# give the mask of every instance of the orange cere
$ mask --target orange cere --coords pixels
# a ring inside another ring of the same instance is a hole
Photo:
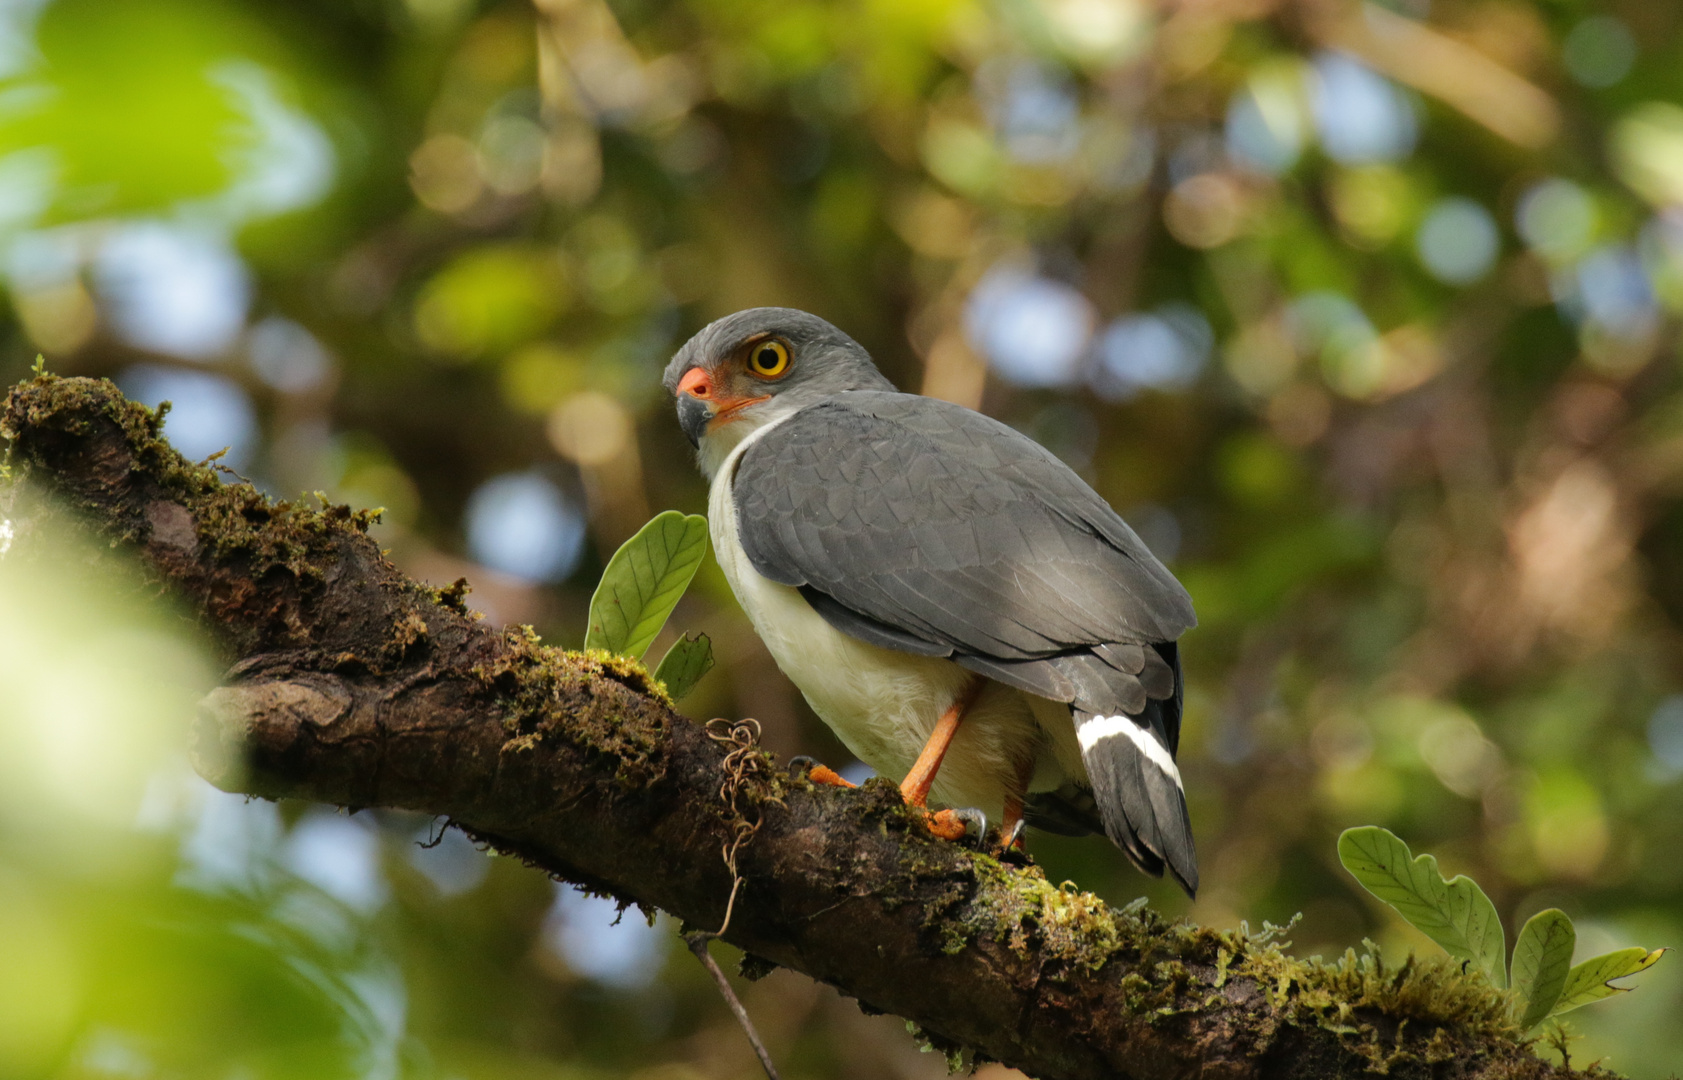
[[[712,403],[715,409],[711,423],[728,422],[736,412],[751,405],[767,400],[771,395],[763,395],[748,397],[731,397],[720,395],[710,373],[701,367],[695,367],[687,371],[681,379],[677,388],[677,394],[688,394],[696,399]]]
[[[687,371],[680,380],[677,389],[678,394],[689,394],[696,398],[706,400],[712,398],[714,389],[711,377],[705,369],[700,367],[694,367]]]

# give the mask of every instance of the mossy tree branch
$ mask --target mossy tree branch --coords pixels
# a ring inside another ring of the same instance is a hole
[[[395,807],[442,816],[543,871],[711,927],[719,924],[732,881],[720,856],[735,823],[719,798],[723,752],[698,726],[673,711],[638,665],[542,646],[527,630],[495,630],[469,616],[458,593],[409,581],[381,555],[361,514],[275,502],[185,461],[159,437],[159,419],[103,381],[40,376],[11,390],[0,421],[18,477],[57,499],[31,500],[20,485],[0,494],[0,510],[16,519],[13,557],[29,557],[29,539],[63,506],[184,598],[228,653],[228,681],[202,703],[193,756],[203,774],[226,790],[360,807]],[[1393,971],[1352,955],[1339,965],[1301,964],[1256,939],[1163,921],[1148,910],[1123,911],[928,835],[885,782],[846,792],[783,779],[770,761],[738,796],[764,823],[738,859],[745,883],[726,939],[751,954],[832,984],[870,1008],[909,1018],[939,1047],[1002,1061],[1042,1078],[1324,1078],[1384,1067],[1392,1077],[1565,1077],[1518,1041],[1500,994],[1446,966],[1414,963]]]

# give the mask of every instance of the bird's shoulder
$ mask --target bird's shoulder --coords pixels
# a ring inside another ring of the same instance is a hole
[[[1017,455],[1036,457],[1049,452],[1016,429],[975,410],[941,399],[897,391],[850,391],[831,395],[798,411],[793,418],[809,430],[822,427],[843,427],[863,431],[893,429],[905,435],[939,445],[989,446],[1007,449]]]
[[[962,505],[950,501],[955,494],[974,494],[978,488],[997,490],[1022,489],[1067,507],[1120,523],[1112,510],[1065,463],[1025,434],[991,417],[952,402],[901,392],[853,391],[833,395],[799,410],[754,441],[738,469],[751,475],[794,469],[799,480],[823,485],[876,480],[923,493],[939,487],[950,509]]]

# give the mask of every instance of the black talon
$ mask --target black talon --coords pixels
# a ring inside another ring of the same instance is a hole
[[[805,776],[819,763],[809,755],[797,755],[789,759],[787,766],[788,773],[793,778],[800,778]]]
[[[959,842],[979,850],[985,842],[988,830],[987,818],[981,810],[973,808],[965,808],[952,811],[955,818],[965,824],[965,835]]]
[[[999,846],[993,852],[994,856],[1001,861],[1015,865],[1028,865],[1029,859],[1026,853],[1016,846],[1025,831],[1025,822],[1019,819],[1008,834],[1001,833]]]

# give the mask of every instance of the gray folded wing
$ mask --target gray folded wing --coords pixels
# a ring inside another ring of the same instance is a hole
[[[1180,722],[1178,660],[1160,649],[1196,624],[1188,595],[1120,517],[1067,466],[1026,436],[985,416],[949,403],[907,394],[860,391],[839,394],[806,408],[755,438],[737,465],[732,487],[740,541],[754,569],[771,580],[798,588],[817,612],[845,633],[883,647],[951,658],[974,671],[1046,698],[1069,702],[1077,717],[1128,715],[1174,754]],[[1087,757],[1101,806],[1118,810],[1139,797],[1137,748],[1125,740],[1108,740],[1101,757],[1119,759],[1119,770]],[[1190,834],[1181,860],[1177,828],[1145,828],[1142,866],[1161,872],[1159,857],[1191,866]],[[1118,843],[1135,855],[1142,838],[1131,829]]]
[[[1093,656],[1157,698],[1171,694],[1167,669],[1143,646],[1174,640],[1196,623],[1185,591],[1114,511],[1062,462],[1023,434],[978,413],[934,399],[896,393],[850,392],[811,405],[758,437],[740,459],[732,485],[741,542],[755,570],[774,581],[801,588],[815,608],[846,632],[902,650],[971,658],[992,665],[989,675],[1068,702],[1113,680],[1044,663],[1075,652]],[[1095,712],[1122,703],[1094,700]]]
[[[1002,659],[1034,659],[1090,644],[1171,642],[1195,623],[1187,594],[1119,516],[1067,466],[1025,435],[968,409],[918,395],[852,391],[805,408],[751,443],[735,472],[734,495],[743,546],[759,573],[789,585],[809,585],[861,614],[945,648]]]

